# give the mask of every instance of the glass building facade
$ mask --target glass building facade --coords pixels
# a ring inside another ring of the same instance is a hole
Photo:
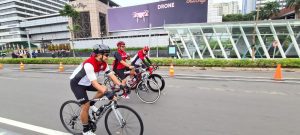
[[[300,58],[300,20],[268,20],[264,21],[238,22],[214,23],[182,24],[173,24],[165,25],[164,29],[168,32],[170,39],[170,44],[176,45],[178,47],[177,58],[190,58],[188,59],[198,58],[202,59],[209,58],[237,59],[252,58],[265,58],[269,59],[274,58]]]

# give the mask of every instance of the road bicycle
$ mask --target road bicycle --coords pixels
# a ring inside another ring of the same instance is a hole
[[[101,97],[103,98],[89,100],[92,101],[109,101],[108,103],[103,105],[95,112],[92,111],[92,109],[89,109],[89,123],[92,128],[92,131],[95,132],[97,128],[97,124],[104,114],[106,115],[104,120],[106,132],[110,135],[143,135],[144,129],[143,121],[137,112],[133,109],[127,106],[117,104],[117,101],[113,101],[109,100],[105,97]],[[80,103],[74,100],[68,100],[61,105],[60,112],[60,119],[65,129],[69,132],[76,135],[81,135],[83,130],[82,124],[80,120],[80,114],[81,110]],[[121,95],[117,95],[117,99],[119,99]]]
[[[153,73],[155,71],[159,69],[159,66],[157,65],[152,65],[153,67],[153,69],[145,69],[149,72],[146,73],[146,78],[148,78],[154,81],[158,84],[161,91],[164,90],[165,85],[165,81],[163,77],[161,75]]]
[[[146,71],[147,70],[142,68],[142,67],[138,67],[140,68],[135,69],[139,71],[135,77],[135,81],[131,82],[131,84],[128,83],[129,79],[127,79],[127,83],[126,83],[129,88],[129,91],[131,90],[135,90],[135,92],[140,100],[145,103],[150,103],[148,104],[154,103],[160,98],[161,92],[161,91],[158,84],[154,81],[153,80],[148,78]],[[104,85],[113,90],[114,90],[115,86],[115,85],[111,79],[106,75],[105,74]],[[130,73],[130,71],[126,71],[128,72],[125,72],[125,76],[128,77]],[[129,94],[131,92],[127,93]]]

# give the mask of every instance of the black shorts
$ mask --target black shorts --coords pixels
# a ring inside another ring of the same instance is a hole
[[[96,91],[98,90],[91,85],[89,86],[78,85],[78,82],[74,81],[71,80],[70,83],[71,88],[76,98],[80,103],[80,104],[84,104],[88,102],[89,100],[88,96],[86,91]]]
[[[118,77],[122,80],[124,80],[126,77],[124,73],[124,72],[129,71],[131,70],[127,67],[126,68],[120,69],[115,69],[114,71]]]

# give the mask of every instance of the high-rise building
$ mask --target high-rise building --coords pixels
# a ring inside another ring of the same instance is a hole
[[[213,7],[218,9],[218,13],[220,16],[225,15],[232,14],[236,14],[240,13],[239,10],[239,6],[238,1],[232,1],[230,2],[219,3],[215,3],[214,2]]]
[[[208,12],[209,10],[207,17],[207,21],[208,23],[215,22],[222,22],[222,15],[219,14],[219,9],[215,7],[214,8],[214,4],[213,1],[208,1]]]
[[[56,13],[61,9],[62,9],[67,0],[0,0],[0,44],[1,44],[14,41],[26,41],[26,30],[20,27],[20,22],[24,19],[30,17],[34,17],[51,14]]]
[[[259,7],[260,7],[264,6],[267,2],[271,2],[275,1],[279,2],[280,5],[280,9],[283,9],[284,8],[286,4],[286,0],[257,0],[256,2],[256,6]]]
[[[256,8],[256,1],[258,0],[243,0],[242,5],[242,14],[247,14],[255,10]]]

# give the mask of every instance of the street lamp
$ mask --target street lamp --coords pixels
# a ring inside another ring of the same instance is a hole
[[[41,46],[43,49],[43,53],[45,53],[45,48],[43,40],[43,36],[41,42]]]
[[[256,10],[256,13],[255,24],[253,32],[253,39],[252,44],[253,42],[252,47],[251,51],[252,49],[252,60],[256,59],[255,58],[255,52],[256,40],[256,36],[255,38],[256,34],[256,29],[259,18],[260,6],[258,6]]]
[[[30,58],[32,58],[32,54],[30,42],[29,35],[29,30],[28,29],[24,30],[26,31],[28,44],[29,48],[29,54]]]

